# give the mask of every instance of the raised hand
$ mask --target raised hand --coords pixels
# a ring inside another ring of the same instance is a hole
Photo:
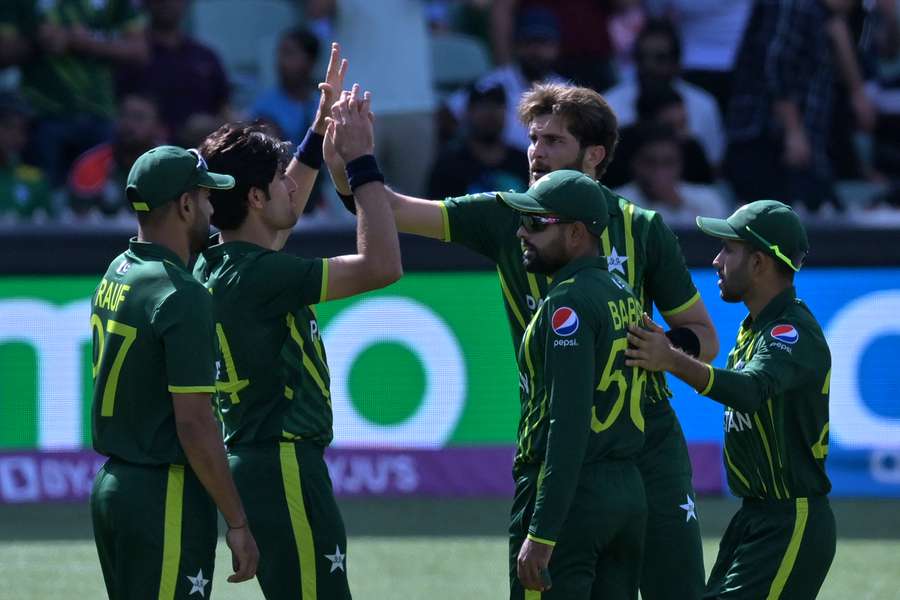
[[[332,108],[332,114],[330,120],[333,124],[333,142],[335,150],[340,157],[346,163],[365,155],[374,153],[374,142],[373,119],[370,112],[371,93],[367,91],[360,95],[360,84],[355,84],[350,92],[344,91],[339,99]]]
[[[342,59],[340,53],[340,45],[335,42],[332,44],[330,57],[326,73],[325,81],[318,84],[318,88],[321,92],[319,104],[313,126],[314,131],[321,135],[325,135],[326,125],[326,120],[343,87],[344,81],[348,66],[348,59]]]

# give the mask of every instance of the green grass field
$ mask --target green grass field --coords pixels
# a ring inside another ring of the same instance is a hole
[[[349,571],[354,597],[362,599],[498,599],[507,596],[506,544],[502,531],[505,502],[461,502],[357,501],[343,504],[349,532],[358,532],[349,541]],[[0,600],[39,600],[65,598],[84,600],[104,597],[103,585],[84,507],[0,507],[0,570],[8,579],[0,588]],[[830,600],[882,600],[900,598],[900,546],[898,504],[887,502],[835,502],[840,534],[836,559],[819,598]],[[715,556],[718,535],[736,504],[720,500],[704,500],[698,504],[704,519],[704,547],[708,569]],[[224,582],[231,565],[227,548],[220,541],[214,582],[215,598],[222,600],[262,599],[255,581],[237,585]]]

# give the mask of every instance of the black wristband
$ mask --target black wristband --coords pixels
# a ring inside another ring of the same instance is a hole
[[[377,181],[384,182],[384,177],[378,166],[374,155],[369,154],[362,156],[350,161],[346,165],[346,170],[351,190],[355,192],[358,187],[373,181]]]
[[[316,133],[311,127],[306,133],[305,137],[295,151],[294,157],[303,164],[315,170],[319,170],[323,163],[323,148],[324,136]]]
[[[354,215],[357,213],[356,208],[355,198],[352,193],[346,195],[336,190],[338,196],[342,202],[347,211]]]
[[[665,333],[672,345],[679,348],[686,353],[694,357],[699,357],[700,351],[700,342],[698,337],[694,331],[686,327],[678,327],[665,332]]]

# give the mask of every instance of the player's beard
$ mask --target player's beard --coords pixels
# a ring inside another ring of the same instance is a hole
[[[209,219],[198,214],[197,220],[189,231],[189,244],[191,255],[197,255],[208,247],[210,238],[210,230]]]
[[[562,237],[559,236],[546,245],[544,249],[540,250],[535,246],[528,243],[522,240],[523,251],[523,264],[526,271],[540,274],[551,275],[555,273],[567,263],[563,248]]]
[[[539,165],[531,164],[529,166],[529,186],[534,184],[537,179],[533,170],[536,165],[542,168],[548,168],[548,172],[559,170],[571,170],[582,171],[583,167],[583,162],[586,151],[586,148],[581,148],[573,161],[567,164],[554,168],[550,169],[549,165],[537,164]]]
[[[723,270],[719,272],[719,276],[722,281],[720,289],[720,296],[723,301],[731,303],[741,302],[745,296],[750,283],[750,275],[748,267],[748,262],[749,256],[745,255],[742,261],[734,268],[728,270],[728,275],[726,276]]]

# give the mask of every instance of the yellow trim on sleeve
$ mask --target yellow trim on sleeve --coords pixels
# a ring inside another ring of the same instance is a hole
[[[830,393],[830,387],[831,369],[829,369],[826,375],[826,377],[822,387],[821,394],[826,395]]]
[[[445,201],[441,201],[437,203],[441,210],[442,224],[442,241],[447,242],[453,241],[451,239],[449,216]]]
[[[321,303],[327,300],[328,287],[329,267],[328,259],[322,259],[323,264],[322,269],[322,277],[320,297],[319,302]]]
[[[177,588],[181,549],[184,478],[184,465],[170,465],[167,479],[164,518],[163,551],[158,600],[173,600]]]
[[[673,316],[681,313],[687,310],[696,304],[700,299],[700,295],[698,290],[691,298],[682,304],[673,309],[666,311],[660,310],[661,314],[665,317]]]
[[[795,522],[791,538],[786,551],[770,588],[767,600],[779,600],[793,569],[797,557],[804,533],[808,517],[808,502],[807,498],[796,498],[796,513]]]
[[[280,459],[283,485],[295,544],[299,559],[301,582],[301,597],[305,600],[317,600],[316,563],[317,553],[303,498],[300,468],[293,442],[280,442]]]
[[[530,533],[527,535],[527,539],[543,544],[553,547],[556,545],[556,542],[541,538],[540,538]]]
[[[169,385],[167,390],[171,393],[187,394],[194,393],[215,393],[216,389],[215,385],[211,386],[177,386]]]
[[[706,386],[703,390],[699,392],[701,395],[706,396],[711,390],[714,384],[715,370],[713,366],[707,363],[707,367],[709,371],[709,378],[708,382]]]
[[[525,589],[524,592],[524,600],[542,600],[542,592],[533,590],[529,590]]]

